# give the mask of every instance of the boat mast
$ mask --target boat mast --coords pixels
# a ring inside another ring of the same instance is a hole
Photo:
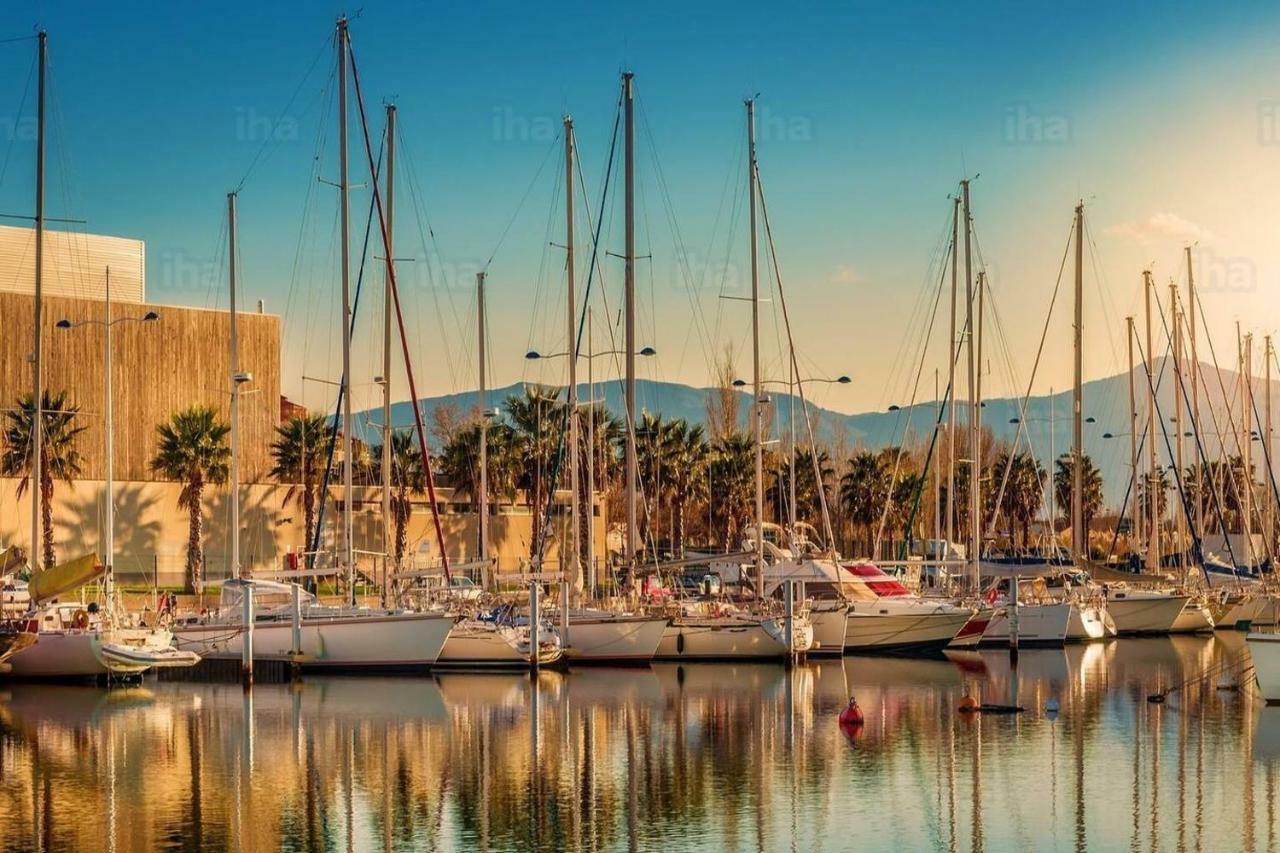
[[[112,373],[112,312],[110,282],[110,266],[105,270],[104,320],[104,365],[104,404],[105,460],[104,553],[105,574],[104,587],[108,613],[114,615],[114,588],[113,565],[114,542],[113,467],[113,396]]]
[[[946,542],[942,557],[947,560],[955,535],[954,527],[955,513],[954,493],[955,489],[956,416],[955,407],[955,389],[958,343],[956,334],[959,239],[960,198],[956,196],[953,200],[953,228],[951,254],[950,333],[950,342],[947,354],[948,361],[947,428],[949,449],[948,462],[946,511]]]
[[[1143,271],[1145,299],[1146,353],[1147,394],[1148,408],[1147,429],[1148,461],[1149,465],[1147,485],[1148,508],[1150,527],[1148,545],[1148,567],[1151,574],[1158,572],[1160,565],[1160,524],[1158,464],[1156,446],[1156,432],[1159,426],[1157,421],[1153,379],[1154,375],[1153,352],[1152,304],[1154,288],[1151,272],[1147,270]]]
[[[47,42],[47,33],[41,30],[38,34],[38,78],[35,201],[35,216],[33,349],[32,353],[33,375],[31,442],[31,465],[29,481],[32,496],[31,549],[28,562],[31,569],[36,572],[43,561],[39,558],[41,544],[43,423],[42,396],[43,264],[45,172],[45,121]]]
[[[489,561],[489,542],[488,529],[489,519],[487,445],[488,419],[486,361],[485,272],[476,272],[478,366],[480,418],[479,429],[479,474],[478,497],[479,517],[478,522],[480,559],[487,570]]]
[[[966,315],[968,376],[970,451],[969,513],[970,519],[970,539],[968,559],[970,570],[969,583],[974,590],[980,585],[979,566],[980,531],[978,518],[980,473],[976,466],[977,456],[976,450],[979,440],[977,411],[978,403],[976,395],[973,281],[972,275],[971,218],[969,179],[961,181],[964,225]]]
[[[385,203],[384,210],[387,239],[385,250],[386,275],[384,285],[383,347],[382,358],[381,492],[383,547],[383,575],[381,587],[381,602],[383,607],[387,606],[389,574],[387,570],[392,549],[392,466],[391,379],[392,302],[391,282],[394,275],[393,226],[395,181],[394,177],[397,107],[389,103],[386,107],[386,150]]]
[[[764,596],[763,465],[763,402],[760,366],[759,287],[756,208],[757,184],[754,98],[746,100],[748,159],[748,188],[752,314],[753,388],[752,414],[754,438],[755,529],[754,552],[756,591],[757,598],[762,600]]]
[[[349,597],[354,602],[355,589],[353,502],[352,432],[353,425],[351,395],[351,318],[349,222],[347,95],[347,21],[344,16],[337,21],[338,128],[339,132],[339,176],[338,180],[340,220],[342,313],[342,399],[343,510],[342,533],[342,564],[346,571]]]
[[[1181,330],[1182,314],[1178,297],[1177,284],[1170,283],[1170,314],[1172,318],[1172,340],[1174,363],[1174,396],[1176,440],[1175,444],[1176,484],[1184,467],[1183,414],[1184,399],[1182,389],[1182,334]],[[1177,519],[1176,530],[1178,538],[1175,546],[1181,578],[1185,585],[1187,578],[1187,566],[1185,558],[1185,513],[1175,513]]]
[[[1242,346],[1240,379],[1242,392],[1242,471],[1241,482],[1242,530],[1246,538],[1246,550],[1251,568],[1257,563],[1252,536],[1252,505],[1253,501],[1252,444],[1253,423],[1252,414],[1252,384],[1251,379],[1252,363],[1252,333],[1243,335]]]
[[[637,495],[638,481],[636,441],[635,293],[634,273],[635,259],[634,222],[634,113],[633,72],[624,72],[623,78],[624,126],[624,226],[625,236],[624,259],[625,372],[626,424],[625,449],[626,508],[627,520],[625,559],[629,573],[634,572],[637,553]]]
[[[982,377],[985,292],[985,271],[979,271],[977,279],[977,300],[975,354],[977,366],[975,374],[975,411],[973,463],[975,474],[973,493],[974,497],[974,522],[973,533],[975,544],[975,561],[979,560],[981,555],[982,459],[981,447],[982,429]],[[979,573],[975,570],[975,582],[980,581]],[[1016,577],[1014,583],[1016,589]]]
[[[1134,316],[1127,316],[1126,321],[1126,329],[1129,367],[1128,386],[1129,408],[1130,466],[1132,472],[1134,493],[1132,501],[1132,531],[1131,536],[1136,538],[1137,549],[1141,550],[1146,535],[1141,519],[1141,498],[1137,491],[1140,481],[1138,463],[1138,416],[1136,406],[1135,373],[1136,369],[1134,346],[1136,333]]]
[[[229,311],[230,446],[231,453],[229,494],[230,498],[231,554],[230,574],[233,579],[238,579],[241,575],[240,549],[239,454],[239,425],[238,421],[240,374],[238,357],[237,302],[237,229],[236,192],[227,194],[228,230]]]
[[[1264,338],[1264,402],[1265,410],[1264,445],[1267,474],[1264,484],[1270,484],[1273,479],[1272,455],[1274,451],[1272,426],[1271,373],[1271,362],[1273,355],[1272,336],[1267,334]],[[1267,552],[1272,553],[1274,546],[1275,514],[1274,489],[1265,488],[1266,500],[1265,528],[1264,532]]]
[[[581,593],[583,586],[580,546],[581,529],[579,435],[576,368],[578,359],[577,336],[577,308],[575,288],[574,197],[573,171],[575,152],[574,127],[572,117],[566,114],[564,118],[565,173],[566,263],[567,339],[568,381],[567,398],[570,453],[571,531],[568,538],[571,575],[566,573],[565,581],[572,584],[571,590],[576,594]]]
[[[1194,430],[1200,430],[1199,391],[1200,369],[1197,348],[1197,299],[1192,261],[1191,247],[1187,245],[1185,249],[1188,285],[1188,298],[1189,308],[1188,317],[1191,366],[1191,417]],[[1202,461],[1198,462],[1195,516],[1195,525],[1201,536],[1204,536],[1204,514],[1205,466]]]
[[[1083,203],[1079,203],[1075,210],[1075,264],[1074,287],[1072,441],[1072,500],[1071,511],[1073,560],[1078,568],[1088,560],[1088,538],[1084,523],[1083,500],[1083,382],[1083,245],[1084,211]]]

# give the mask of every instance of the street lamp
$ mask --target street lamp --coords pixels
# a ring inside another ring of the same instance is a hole
[[[63,317],[54,325],[58,330],[68,331],[83,327],[98,326],[104,328],[104,398],[105,489],[104,538],[103,544],[105,567],[105,594],[108,608],[113,608],[113,573],[112,568],[114,545],[113,470],[113,436],[112,419],[113,415],[112,366],[112,330],[115,325],[127,323],[149,323],[158,321],[161,315],[152,309],[141,316],[128,316],[111,319],[110,279],[108,267],[106,278],[104,302],[106,319],[98,320],[91,319],[74,322]]]

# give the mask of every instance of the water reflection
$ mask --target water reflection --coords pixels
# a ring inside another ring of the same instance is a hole
[[[536,676],[443,675],[434,679],[315,679],[290,687],[159,684],[119,690],[13,685],[0,694],[0,850],[657,850],[1165,850],[1276,849],[1276,766],[1280,759],[1280,708],[1266,709],[1250,690],[1218,691],[1214,679],[1172,691],[1164,705],[1145,700],[1243,652],[1240,636],[1138,640],[1023,653],[1014,668],[1005,653],[973,652],[937,660],[854,658],[796,666],[661,664],[648,669],[593,669]],[[984,701],[1023,705],[1022,715],[965,715],[955,709],[966,691]],[[842,732],[835,719],[852,694],[867,714],[860,729]],[[1043,710],[1051,698],[1061,705],[1056,715]]]

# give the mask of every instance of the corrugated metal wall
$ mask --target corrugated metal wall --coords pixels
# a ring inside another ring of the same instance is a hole
[[[128,304],[113,307],[113,317],[140,316],[150,309],[159,312],[160,320],[153,323],[120,323],[113,328],[113,363],[115,476],[121,480],[150,481],[149,461],[156,450],[156,426],[175,412],[196,403],[214,406],[226,419],[229,407],[228,312],[172,306]],[[55,328],[59,318],[76,322],[103,319],[104,305],[99,301],[50,297],[44,299],[44,386],[52,392],[67,391],[69,401],[80,406],[85,427],[78,448],[84,460],[84,478],[102,479],[105,469],[102,413],[104,409],[104,339],[101,325],[66,330]],[[279,418],[280,356],[280,320],[274,315],[242,313],[238,325],[241,368],[253,374],[253,380],[242,392],[240,413],[243,481],[264,481],[270,468],[270,446]],[[33,298],[26,294],[0,292],[0,421],[21,395],[30,394]]]
[[[101,299],[104,292],[105,270],[111,268],[112,301],[138,303],[145,301],[145,245],[141,240],[45,229],[45,275],[43,285],[45,295],[93,299]],[[34,263],[35,229],[0,225],[0,290],[30,294],[34,292]]]

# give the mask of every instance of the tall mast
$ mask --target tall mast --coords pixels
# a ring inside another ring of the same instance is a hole
[[[1184,402],[1182,388],[1182,351],[1181,312],[1176,284],[1170,283],[1170,313],[1172,320],[1172,342],[1174,362],[1174,395],[1176,440],[1175,445],[1175,461],[1177,477],[1181,477],[1184,465],[1183,412]],[[1176,529],[1178,537],[1175,547],[1182,581],[1186,582],[1187,567],[1185,557],[1185,513],[1174,513],[1177,520]]]
[[[1252,412],[1252,333],[1244,335],[1242,340],[1241,379],[1243,417],[1242,422],[1242,479],[1241,496],[1243,521],[1242,528],[1246,538],[1246,546],[1250,567],[1256,564],[1252,534],[1252,505],[1253,501],[1252,444],[1253,423]]]
[[[1153,350],[1154,343],[1152,321],[1152,306],[1154,286],[1150,270],[1144,271],[1146,360],[1148,414],[1147,421],[1148,469],[1147,492],[1150,529],[1148,543],[1148,568],[1153,573],[1158,572],[1160,565],[1160,525],[1158,464],[1156,446],[1156,433],[1160,426],[1157,420],[1153,379],[1154,375]]]
[[[1187,246],[1185,250],[1187,271],[1189,312],[1188,317],[1191,366],[1191,417],[1193,429],[1200,430],[1199,393],[1199,385],[1200,373],[1197,348],[1197,314],[1198,308],[1193,269],[1191,247]],[[1201,462],[1197,462],[1195,521],[1196,528],[1202,537],[1204,530],[1204,491],[1207,485],[1204,481],[1205,466]]]
[[[1269,334],[1264,339],[1264,404],[1265,408],[1264,447],[1264,459],[1267,466],[1266,478],[1264,480],[1264,491],[1266,495],[1265,538],[1267,553],[1271,553],[1274,546],[1275,516],[1275,508],[1274,492],[1269,486],[1274,474],[1272,461],[1274,451],[1272,413],[1271,363],[1273,355],[1272,338]]]
[[[624,223],[625,237],[624,260],[625,369],[626,423],[625,450],[626,507],[627,519],[625,558],[632,572],[637,554],[637,498],[638,480],[636,442],[635,287],[634,277],[635,255],[634,228],[634,109],[633,74],[627,71],[623,76],[624,123]]]
[[[396,121],[397,113],[395,104],[387,104],[386,109],[386,148],[385,199],[384,210],[386,233],[385,257],[386,273],[384,284],[383,348],[382,359],[381,494],[384,574],[381,592],[383,607],[387,602],[387,565],[393,548],[391,495],[392,491],[391,356],[393,297],[391,290],[394,273],[394,216]]]
[[[962,204],[964,224],[966,313],[969,413],[970,479],[969,483],[970,521],[970,539],[968,559],[970,570],[969,584],[976,589],[980,582],[978,565],[980,541],[978,516],[980,472],[974,464],[977,460],[976,449],[979,441],[977,412],[978,408],[976,395],[974,313],[971,242],[971,214],[969,188],[969,180],[962,180]]]
[[[594,549],[595,487],[596,480],[595,469],[596,446],[595,441],[596,400],[595,395],[593,367],[594,358],[593,327],[593,315],[589,305],[586,310],[587,337],[588,405],[589,417],[587,427],[587,458],[586,462],[587,486],[587,516],[585,550],[589,597],[594,598],[596,573]]]
[[[337,21],[337,74],[338,78],[339,174],[338,182],[340,215],[342,314],[342,399],[343,511],[342,534],[342,562],[347,574],[349,595],[354,601],[354,531],[352,507],[353,497],[351,370],[350,356],[351,340],[350,250],[349,241],[350,228],[349,215],[347,97],[347,21],[345,17]]]
[[[34,572],[43,562],[40,556],[41,545],[43,424],[42,395],[43,269],[43,260],[45,173],[45,115],[47,48],[47,34],[42,30],[38,35],[38,85],[35,196],[34,302],[33,343],[33,370],[31,475],[29,481],[32,497],[31,548],[28,563]]]
[[[103,421],[105,429],[105,464],[104,549],[103,557],[105,572],[104,585],[108,614],[114,614],[114,588],[113,565],[114,544],[113,463],[113,393],[112,370],[112,312],[110,282],[110,267],[105,270],[104,323],[105,350],[104,413]]]
[[[754,540],[756,593],[759,600],[764,598],[763,466],[762,391],[760,364],[759,289],[756,208],[757,185],[754,99],[747,99],[746,106],[748,157],[748,190],[752,303],[753,394],[752,417],[754,436],[755,531]]]
[[[1072,441],[1072,501],[1071,510],[1073,559],[1078,567],[1088,559],[1088,538],[1084,523],[1083,500],[1083,388],[1083,246],[1084,208],[1081,202],[1075,209],[1075,264],[1074,287]]]
[[[573,575],[566,574],[566,581],[571,582],[574,593],[581,593],[583,581],[580,553],[581,522],[579,441],[576,367],[578,358],[577,339],[577,309],[575,287],[574,200],[574,180],[575,139],[572,116],[564,115],[565,157],[566,277],[568,383],[567,395],[570,454],[571,521],[569,561]]]
[[[1136,334],[1134,317],[1129,315],[1126,319],[1126,330],[1129,365],[1128,386],[1129,413],[1130,463],[1134,490],[1132,506],[1132,537],[1136,537],[1136,547],[1140,550],[1145,537],[1145,532],[1141,520],[1141,499],[1136,490],[1140,482],[1138,463],[1138,425],[1139,421],[1136,406],[1135,374],[1136,366],[1134,348]]]
[[[238,356],[237,307],[237,231],[236,192],[227,194],[228,216],[229,321],[230,439],[231,460],[229,493],[230,497],[231,561],[230,571],[233,578],[241,577],[240,546],[239,459],[239,425],[238,420],[240,373]]]
[[[974,378],[974,396],[975,400],[974,417],[973,469],[975,474],[972,484],[973,508],[971,536],[975,544],[975,582],[979,581],[979,574],[976,568],[976,562],[980,557],[981,544],[982,468],[982,377],[985,294],[985,272],[979,271],[977,279],[977,289],[976,332],[974,349],[977,366]]]
[[[479,483],[478,490],[479,524],[479,548],[480,560],[488,568],[489,556],[489,542],[488,529],[489,521],[487,443],[488,409],[487,398],[486,350],[485,285],[486,273],[480,270],[476,275],[477,301],[477,321],[478,367],[480,417],[479,432]]]
[[[953,227],[951,261],[950,329],[948,353],[948,392],[947,407],[948,426],[947,430],[949,447],[948,458],[946,517],[946,542],[943,554],[946,558],[955,539],[954,523],[955,515],[954,501],[955,483],[956,424],[955,397],[956,364],[958,343],[956,334],[957,314],[957,294],[959,243],[960,198],[956,196],[953,200]]]
[[[789,479],[789,511],[788,520],[792,538],[795,534],[798,519],[797,502],[796,463],[796,442],[797,436],[795,418],[795,402],[797,377],[795,372],[794,353],[788,359],[789,376],[788,395],[790,443],[788,481]],[[789,345],[789,351],[794,348]]]

